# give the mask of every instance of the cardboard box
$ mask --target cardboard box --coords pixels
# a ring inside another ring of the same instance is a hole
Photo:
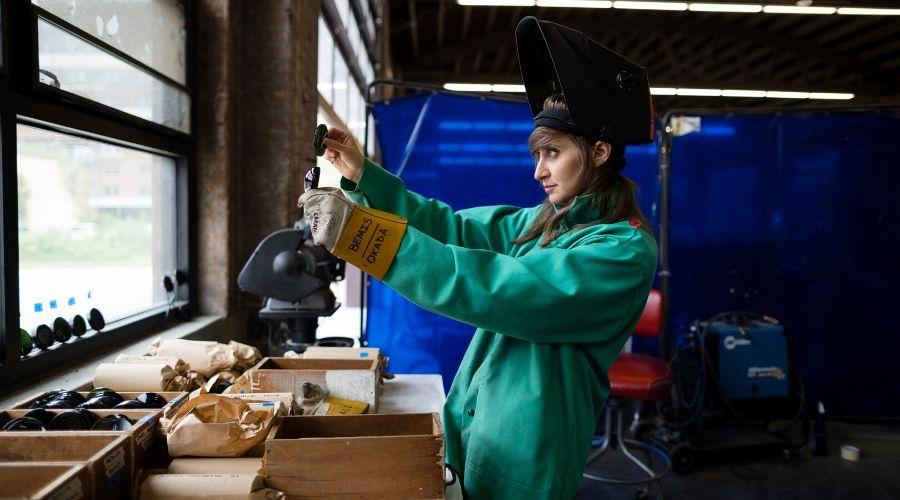
[[[379,400],[382,390],[378,359],[367,360],[363,359],[346,360],[342,359],[306,359],[274,357],[264,359],[248,371],[251,393],[266,393],[291,392],[299,403],[302,399],[302,386],[306,381],[319,385],[334,397],[369,403],[368,413],[377,413]]]
[[[159,430],[159,421],[162,412],[158,410],[92,410],[91,412],[99,417],[111,414],[123,414],[136,422],[131,429],[124,431],[21,431],[0,433],[0,436],[12,435],[23,436],[27,435],[42,436],[61,436],[76,441],[83,436],[101,436],[126,437],[126,448],[132,468],[132,475],[139,475],[141,470],[163,468],[169,460],[165,438]],[[29,410],[21,409],[0,410],[0,426],[13,419],[21,417]],[[66,410],[48,410],[54,413],[59,413]]]
[[[303,359],[379,359],[380,355],[380,349],[371,347],[359,348],[331,347],[327,347],[309,346],[303,354]]]
[[[77,436],[53,435],[46,433],[18,432],[0,432],[0,462],[52,462],[84,464],[88,472],[88,489],[91,493],[90,498],[120,498],[130,496],[133,478],[133,462],[127,448],[127,436],[93,435],[82,434]]]
[[[357,499],[363,491],[368,498],[410,498],[423,499],[444,498],[444,436],[439,415],[435,413],[420,414],[358,415],[335,417],[301,416],[279,418],[267,439],[264,462],[267,485],[286,494],[286,498],[310,498]]]
[[[85,465],[77,464],[45,463],[0,463],[0,485],[2,485],[2,497],[7,498],[53,499],[70,499],[75,500],[92,498],[91,481],[89,472]]]

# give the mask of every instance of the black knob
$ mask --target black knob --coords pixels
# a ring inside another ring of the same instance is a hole
[[[100,311],[96,308],[92,308],[89,312],[87,321],[89,325],[93,330],[98,331],[102,330],[106,325],[104,318]]]
[[[48,326],[44,324],[40,324],[34,328],[32,337],[34,345],[42,350],[46,350],[55,343],[53,330]]]
[[[473,417],[475,414],[475,410],[473,409],[468,409],[467,411],[467,415],[471,417]]]
[[[83,316],[79,315],[75,315],[70,321],[72,333],[75,337],[80,337],[86,333],[87,329],[87,325],[85,320]]]
[[[54,338],[57,342],[64,343],[71,339],[72,333],[71,325],[62,317],[56,317],[53,322],[53,334]]]

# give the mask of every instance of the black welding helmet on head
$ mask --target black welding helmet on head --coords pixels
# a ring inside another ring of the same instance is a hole
[[[623,145],[653,142],[653,110],[646,70],[642,67],[588,38],[581,32],[547,21],[542,21],[530,16],[521,20],[516,29],[517,52],[523,81],[536,126],[544,126],[585,136],[590,139]],[[570,113],[543,111],[544,99],[555,94],[563,94]]]

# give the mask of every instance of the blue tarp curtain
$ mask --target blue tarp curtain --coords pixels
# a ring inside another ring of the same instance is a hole
[[[505,204],[526,207],[539,205],[546,196],[533,176],[534,166],[526,142],[534,126],[527,103],[436,93],[403,98],[375,104],[374,113],[384,168],[399,174],[409,189],[424,196],[445,202],[456,210],[477,206]],[[381,347],[391,358],[390,369],[398,373],[439,373],[443,376],[445,388],[449,387],[474,331],[473,327],[433,314],[412,304],[376,280],[369,280],[366,331],[370,345]],[[647,188],[641,198],[644,211],[649,216],[653,213],[656,194],[657,161],[655,145],[630,148],[628,155],[628,175]]]
[[[707,318],[725,310],[750,310],[772,315],[784,323],[810,399],[824,401],[833,415],[883,416],[900,414],[898,391],[880,392],[881,387],[892,387],[891,377],[900,342],[892,312],[900,268],[894,255],[900,199],[894,193],[898,184],[900,148],[892,137],[900,125],[900,112],[872,111],[701,116],[700,131],[673,138],[670,189],[670,330],[676,343],[696,318]],[[526,139],[534,126],[526,103],[435,93],[376,103],[374,113],[384,168],[401,175],[409,189],[457,208],[499,204],[535,206],[545,197],[533,177]],[[391,358],[391,370],[400,373],[441,373],[448,388],[474,329],[416,307],[374,279],[370,282],[366,328],[369,344],[381,347]],[[658,161],[656,145],[628,147],[626,174],[640,186],[639,202],[646,215],[658,225]],[[638,347],[655,351],[655,345],[643,342]]]
[[[895,137],[900,125],[900,111],[785,113],[701,117],[701,132],[673,138],[670,186],[671,329],[675,335],[685,332],[695,318],[707,318],[721,311],[746,310],[769,314],[785,324],[796,364],[806,383],[808,402],[823,401],[829,414],[864,417],[900,416],[900,397],[893,381],[900,344],[895,308],[900,271],[897,256],[900,168],[900,148]]]

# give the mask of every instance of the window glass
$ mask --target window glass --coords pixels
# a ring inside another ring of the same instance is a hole
[[[182,4],[176,0],[32,0],[33,4],[42,8],[174,80],[182,84],[186,84],[186,66],[185,62],[186,38],[185,13]]]
[[[350,17],[351,13],[350,5],[348,0],[335,0],[335,4],[342,24],[345,28],[353,25]]]
[[[364,108],[364,104],[363,99],[356,85],[349,85],[349,116],[347,124],[351,132],[356,138],[361,145],[364,139],[365,127],[364,119],[362,115]]]
[[[332,91],[333,87],[333,63],[335,50],[332,35],[322,17],[320,15],[318,23],[318,61],[317,88],[328,103],[333,103],[333,95]]]
[[[85,315],[90,308],[98,308],[107,321],[123,318],[167,301],[161,278],[176,268],[175,159],[24,125],[17,125],[17,153],[20,325],[29,331],[39,323],[51,323],[55,317],[69,318],[77,314]]]
[[[45,20],[38,19],[38,51],[40,74],[40,82],[137,116],[186,133],[190,131],[189,115],[190,103],[188,95],[183,91],[67,32]]]
[[[346,124],[348,121],[348,87],[351,80],[347,66],[344,60],[336,48],[334,54],[333,102],[331,104],[339,118]]]

